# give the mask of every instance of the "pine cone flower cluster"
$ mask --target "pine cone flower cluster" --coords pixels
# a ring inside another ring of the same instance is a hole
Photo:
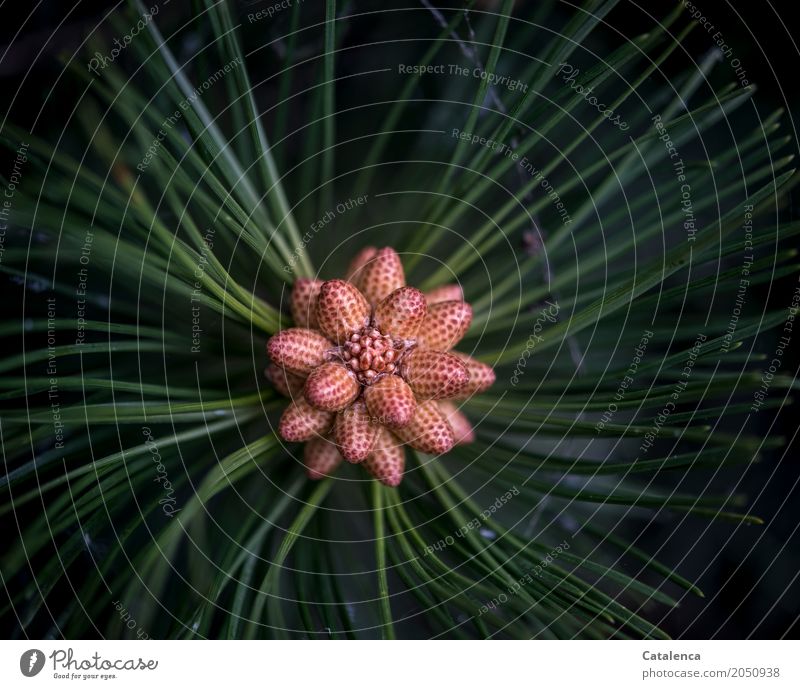
[[[286,442],[305,442],[304,461],[309,477],[316,480],[332,473],[343,460],[363,464],[369,473],[386,485],[397,486],[402,479],[405,462],[404,445],[436,456],[447,452],[456,444],[474,441],[473,427],[454,402],[486,390],[496,380],[492,368],[465,354],[450,350],[462,339],[471,324],[472,312],[458,285],[446,285],[426,294],[407,284],[399,255],[391,248],[366,247],[353,259],[345,279],[321,280],[301,278],[296,281],[289,301],[295,326],[278,332],[266,343],[270,363],[265,372],[274,388],[292,400],[281,417],[278,432]]]

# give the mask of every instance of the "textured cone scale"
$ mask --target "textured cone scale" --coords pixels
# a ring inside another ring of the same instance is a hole
[[[267,379],[280,394],[293,399],[302,396],[305,380],[301,377],[295,374],[289,372],[274,363],[270,363],[266,368],[264,372]]]
[[[330,428],[334,419],[334,413],[316,409],[307,403],[305,399],[301,397],[294,400],[286,409],[281,417],[278,430],[281,437],[288,442],[301,442],[310,440],[327,432]]]
[[[313,480],[319,480],[331,474],[339,465],[342,461],[342,457],[337,448],[332,442],[324,438],[318,437],[307,442],[304,448],[304,462],[309,478]]]
[[[360,272],[360,276],[358,280],[358,286],[371,305],[375,306],[390,294],[399,288],[405,286],[405,277],[401,261],[394,249],[388,247],[378,250],[363,267]]]
[[[374,323],[379,330],[396,338],[414,338],[417,334],[421,325],[426,318],[427,306],[424,295],[414,287],[401,287],[390,294],[376,306],[374,316]]]
[[[469,373],[469,381],[465,387],[458,393],[457,397],[464,398],[480,393],[488,389],[495,382],[496,378],[494,371],[491,367],[463,353],[457,352],[450,353],[459,358],[466,367]]]
[[[414,413],[416,403],[412,390],[404,380],[398,376],[392,375],[386,375],[365,389],[364,396],[366,405],[373,422],[393,428],[397,428],[409,423]]]
[[[457,407],[457,406],[448,400],[442,400],[437,403],[440,410],[452,428],[456,445],[465,444],[474,442],[475,438],[474,430],[470,422],[467,418]]]
[[[463,338],[472,323],[472,310],[470,305],[461,301],[448,301],[431,305],[425,318],[420,328],[418,340],[421,345],[429,349],[447,351],[453,347]]]
[[[375,247],[369,246],[361,250],[351,261],[346,272],[345,279],[360,288],[362,272],[363,267],[374,257],[378,250]]]
[[[454,397],[465,388],[469,381],[469,374],[465,365],[455,356],[443,352],[415,348],[405,357],[401,366],[401,375],[406,380],[418,399],[442,399]]]
[[[323,283],[317,301],[317,316],[320,328],[325,335],[338,344],[342,344],[354,333],[360,330],[368,324],[371,309],[365,298],[353,284],[341,280],[330,280]]]
[[[309,404],[318,409],[333,412],[338,412],[350,405],[360,393],[360,386],[354,375],[341,363],[329,362],[318,367],[311,372],[306,381],[304,389],[304,395]]]
[[[271,360],[288,371],[303,376],[307,375],[326,360],[326,353],[333,345],[330,341],[318,332],[302,328],[291,328],[279,332],[271,337],[267,344],[267,352]]]
[[[426,300],[429,306],[438,303],[448,301],[463,301],[463,292],[461,286],[457,284],[447,284],[449,285],[444,285],[425,293]]]
[[[290,308],[293,320],[296,326],[304,328],[319,328],[316,309],[316,301],[323,282],[324,281],[300,277],[296,280],[293,287],[290,299]]]
[[[363,464],[371,475],[384,484],[391,487],[397,487],[402,480],[405,463],[405,452],[400,441],[393,436],[387,429],[381,428],[376,439],[373,451]]]
[[[342,455],[348,462],[357,463],[365,460],[372,450],[375,442],[376,436],[380,427],[376,424],[371,423],[369,415],[363,400],[357,400],[354,404],[336,416],[334,427],[334,437]]]
[[[435,401],[426,401],[418,404],[412,420],[406,425],[394,431],[405,443],[418,450],[430,454],[442,454],[448,452],[453,446],[455,441],[453,430]]]

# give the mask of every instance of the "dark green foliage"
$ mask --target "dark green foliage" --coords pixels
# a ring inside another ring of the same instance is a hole
[[[250,23],[231,6],[207,1],[168,30],[159,16],[128,45],[124,57],[92,75],[79,60],[68,62],[68,77],[83,94],[61,123],[68,141],[7,124],[1,135],[10,152],[30,143],[0,270],[20,281],[25,302],[2,326],[2,421],[3,619],[16,636],[203,637],[660,637],[663,612],[700,589],[658,560],[658,545],[634,537],[648,520],[719,519],[758,524],[741,493],[688,492],[681,482],[688,471],[713,477],[752,462],[782,439],[761,437],[751,419],[785,404],[792,379],[776,374],[759,412],[750,411],[766,362],[754,349],[755,337],[786,324],[787,308],[770,312],[749,297],[732,337],[726,339],[749,246],[743,230],[745,206],[753,206],[751,289],[797,269],[792,249],[799,225],[779,223],[779,201],[795,180],[777,114],[753,117],[753,89],[714,80],[716,60],[693,62],[675,51],[693,25],[679,7],[641,36],[610,43],[604,21],[617,3],[590,0],[568,17],[546,2],[533,12],[505,0],[495,12],[446,11],[442,27],[422,4],[383,8],[297,5],[272,26]],[[479,438],[439,460],[411,453],[401,488],[388,490],[347,465],[321,484],[305,480],[297,451],[274,436],[282,401],[263,380],[265,339],[287,323],[286,294],[296,276],[338,276],[351,255],[366,244],[392,245],[403,255],[410,283],[426,289],[458,279],[475,309],[474,325],[461,348],[496,367],[497,385],[464,405]],[[515,76],[528,90],[517,92],[471,77],[398,75],[398,64],[474,66],[462,47],[492,73]],[[631,127],[623,133],[556,73],[560,64],[575,62],[580,79]],[[312,228],[328,209],[364,193],[370,200],[317,232]],[[453,128],[506,143],[520,159],[451,136]],[[135,4],[112,18],[112,35],[125,35],[145,8]],[[646,352],[622,395],[620,387],[647,330]],[[694,229],[687,230],[682,183],[689,188]],[[665,130],[678,152],[681,168],[660,137]],[[234,67],[206,88],[201,85],[225,65]],[[523,156],[542,173],[538,178],[519,163]],[[130,628],[115,601],[136,620]],[[94,38],[90,52],[109,48]]]

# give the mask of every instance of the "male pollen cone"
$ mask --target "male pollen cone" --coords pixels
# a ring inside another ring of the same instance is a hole
[[[324,478],[332,473],[342,461],[342,456],[338,451],[336,445],[326,438],[320,437],[315,437],[305,444],[304,451],[304,462],[309,478],[313,480],[318,480]]]
[[[293,320],[296,326],[304,328],[309,328],[314,329],[319,327],[316,309],[316,303],[323,281],[321,280],[300,277],[295,281],[290,298],[290,308]]]
[[[317,316],[320,328],[325,335],[338,344],[342,344],[353,334],[368,324],[371,309],[367,301],[355,286],[345,281],[336,279],[323,282],[317,301]]]
[[[462,301],[448,301],[434,304],[429,306],[427,314],[420,328],[419,335],[419,344],[425,348],[442,351],[448,351],[464,337],[472,322],[472,309],[470,305]]]
[[[376,327],[384,333],[388,333],[397,338],[414,338],[426,318],[427,306],[423,293],[413,287],[402,287],[395,290],[385,297],[375,308],[374,319]]]
[[[413,448],[425,453],[438,455],[446,453],[453,447],[455,439],[453,430],[435,402],[430,400],[419,403],[410,422],[404,426],[394,430],[398,437]]]
[[[300,442],[307,441],[329,430],[334,418],[332,412],[316,409],[301,397],[293,400],[285,410],[279,422],[279,433],[283,439],[289,442]]]
[[[363,267],[375,256],[378,251],[376,247],[368,246],[361,250],[356,255],[351,261],[345,275],[345,280],[360,288]]]
[[[373,307],[397,289],[406,286],[404,272],[399,256],[393,249],[387,247],[377,251],[361,268],[358,286],[363,294]]]
[[[467,418],[454,403],[449,400],[439,400],[438,405],[440,410],[449,423],[453,431],[456,445],[473,443],[475,439],[475,432],[470,422]]]
[[[267,379],[281,395],[291,398],[295,398],[302,395],[305,383],[304,379],[301,376],[291,373],[274,363],[271,363],[265,368],[264,373]]]
[[[458,398],[466,398],[485,391],[495,382],[496,376],[494,371],[491,366],[478,361],[470,356],[460,352],[453,351],[451,354],[458,358],[465,366],[469,374],[469,381],[464,387],[456,396]]]
[[[464,301],[463,292],[461,286],[457,284],[447,284],[433,289],[425,293],[426,300],[429,306],[440,302],[451,301]]]
[[[469,381],[469,374],[467,368],[457,357],[444,352],[415,348],[405,357],[401,366],[401,375],[406,380],[418,399],[442,399],[454,397],[466,387]]]
[[[413,415],[416,403],[413,392],[406,382],[399,376],[392,375],[383,377],[365,389],[364,397],[368,411],[374,422],[393,428],[397,428],[409,423]]]
[[[371,422],[369,414],[363,401],[358,399],[348,408],[337,415],[334,425],[334,437],[342,455],[348,462],[356,463],[364,461],[372,451],[380,426]]]
[[[314,407],[321,410],[333,412],[341,411],[351,404],[359,395],[361,387],[353,374],[342,363],[328,362],[314,369],[309,375],[305,383],[304,394],[307,401]]]
[[[267,345],[267,352],[271,360],[277,365],[292,373],[302,376],[307,376],[311,371],[326,361],[326,353],[333,345],[329,340],[317,331],[301,328],[291,328],[278,332],[269,339]]]
[[[398,486],[402,480],[405,463],[405,452],[402,446],[402,442],[397,439],[385,428],[381,427],[375,440],[375,445],[373,451],[364,462],[364,466],[377,480],[386,485],[392,487]]]

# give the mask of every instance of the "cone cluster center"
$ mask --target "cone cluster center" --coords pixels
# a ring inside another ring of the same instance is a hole
[[[346,342],[337,348],[336,356],[341,359],[363,385],[370,385],[384,375],[397,373],[401,357],[410,345],[410,341],[397,339],[388,334],[383,333],[373,325],[368,325],[350,336]]]

